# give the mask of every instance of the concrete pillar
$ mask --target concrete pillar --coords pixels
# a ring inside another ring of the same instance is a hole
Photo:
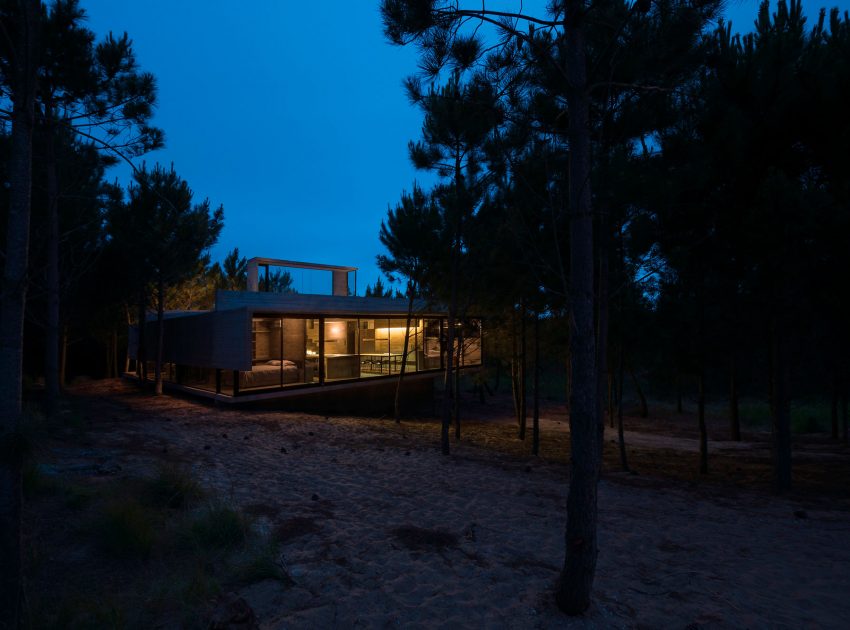
[[[348,296],[349,292],[348,281],[348,271],[341,271],[335,270],[331,272],[333,277],[332,294],[335,296]]]
[[[255,259],[248,260],[247,269],[247,290],[256,292],[259,290],[258,279],[258,265]]]

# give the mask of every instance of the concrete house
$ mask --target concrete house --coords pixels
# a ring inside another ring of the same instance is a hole
[[[353,273],[356,292],[356,268],[253,257],[248,263],[248,291],[217,291],[213,311],[182,311],[165,313],[163,347],[163,378],[166,386],[227,402],[240,402],[288,397],[301,397],[340,391],[364,390],[391,383],[405,363],[406,381],[431,381],[442,374],[446,363],[447,313],[419,301],[415,302],[407,356],[403,352],[407,310],[407,299],[357,297],[350,295],[349,278]],[[317,270],[331,273],[331,296],[269,292],[269,267]],[[480,366],[482,359],[481,320],[471,320],[456,324],[455,354],[460,346],[460,367]],[[152,378],[157,336],[156,317],[146,322],[145,339],[148,378]],[[131,326],[128,355],[138,375],[138,330]]]

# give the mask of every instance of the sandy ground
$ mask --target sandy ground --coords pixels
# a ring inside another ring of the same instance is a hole
[[[403,627],[576,628],[846,627],[850,612],[850,514],[825,502],[804,509],[793,501],[745,491],[707,496],[676,486],[641,487],[603,478],[599,487],[599,556],[593,604],[585,616],[571,620],[559,614],[550,597],[563,558],[567,467],[508,457],[456,442],[450,458],[438,454],[435,435],[395,427],[387,421],[218,408],[169,395],[154,400],[120,384],[77,393],[101,395],[91,408],[96,421],[89,448],[101,453],[101,466],[119,465],[124,473],[147,472],[163,456],[185,462],[203,482],[256,516],[259,527],[288,529],[292,536],[283,544],[281,561],[296,584],[287,588],[272,580],[255,584],[238,592],[253,608],[263,628]],[[65,451],[60,462],[71,474],[87,456]],[[412,528],[449,533],[445,541],[433,540]],[[633,433],[627,439],[651,441],[660,437]]]

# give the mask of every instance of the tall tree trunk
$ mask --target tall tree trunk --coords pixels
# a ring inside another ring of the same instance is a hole
[[[109,376],[112,378],[117,378],[119,373],[118,370],[118,335],[117,330],[113,329],[111,337],[112,337],[112,347],[113,357],[112,356],[113,373]]]
[[[405,332],[405,338],[403,346],[403,355],[401,368],[399,374],[396,390],[394,404],[394,417],[396,424],[400,423],[400,418],[401,414],[400,410],[401,394],[402,384],[406,370],[406,366],[409,349],[409,336],[411,324],[416,283],[408,282],[408,303]]]
[[[512,344],[511,367],[511,382],[513,402],[517,427],[521,425],[520,383],[519,360],[519,354],[517,340],[516,310],[513,309],[511,315],[511,334]]]
[[[47,310],[45,336],[45,377],[46,413],[48,417],[55,417],[58,411],[59,401],[61,393],[59,373],[60,315],[59,223],[58,205],[59,189],[55,147],[55,135],[56,131],[54,119],[55,113],[52,107],[45,105],[45,152],[47,211],[47,261],[46,278]]]
[[[774,442],[774,457],[775,489],[779,494],[791,490],[792,478],[791,437],[790,422],[790,375],[787,354],[786,332],[779,322],[781,316],[774,314],[771,330],[771,397],[772,423]]]
[[[615,390],[615,379],[613,370],[611,367],[608,371],[607,382],[607,411],[610,427],[614,428],[615,424],[614,420]]]
[[[831,438],[837,441],[839,438],[839,412],[840,390],[840,384],[837,371],[833,378],[831,409]]]
[[[163,349],[164,341],[164,309],[165,289],[164,282],[160,277],[157,287],[158,298],[157,303],[157,343],[155,365],[155,380],[154,387],[155,395],[160,395],[163,393],[162,370]]]
[[[67,359],[69,343],[68,334],[68,328],[67,324],[62,327],[62,331],[60,343],[61,352],[60,357],[60,373],[59,371],[60,386],[63,388],[67,381],[66,376]]]
[[[730,361],[730,397],[729,401],[730,425],[730,439],[736,441],[741,441],[739,410],[738,377],[737,370],[737,359],[735,351],[733,349]]]
[[[708,474],[708,469],[707,428],[705,414],[705,384],[704,367],[701,362],[699,367],[698,380],[698,415],[699,437],[699,470],[700,474]]]
[[[454,379],[453,419],[455,430],[455,439],[459,441],[461,436],[460,427],[460,410],[459,406],[460,398],[460,368],[462,364],[462,352],[464,340],[463,329],[461,325],[458,337]]]
[[[540,317],[539,312],[535,311],[534,316],[534,351],[533,362],[533,393],[532,442],[532,455],[539,455],[540,425],[539,385],[540,367],[540,348],[539,339]]]
[[[11,150],[8,163],[9,200],[3,276],[0,291],[0,420],[0,514],[0,609],[3,621],[10,629],[21,626],[22,580],[21,527],[23,442],[22,437],[22,369],[24,318],[28,283],[27,270],[28,264],[32,177],[32,145],[37,58],[37,41],[41,3],[35,0],[22,0],[18,5],[15,28],[16,34],[10,72],[12,105]]]
[[[147,354],[146,350],[147,336],[147,299],[146,290],[142,288],[139,294],[138,310],[137,317],[138,321],[137,350],[137,374],[145,387],[147,383]]]
[[[597,213],[598,219],[597,251],[598,269],[596,307],[596,323],[597,327],[596,342],[596,366],[598,382],[597,389],[598,410],[597,415],[599,423],[598,430],[599,434],[598,443],[601,461],[604,442],[605,418],[604,414],[605,394],[608,378],[609,306],[609,240],[607,216],[608,208],[601,204]]]
[[[677,372],[676,378],[677,396],[677,413],[682,415],[683,411],[683,403],[682,380],[681,372]]]
[[[446,369],[444,383],[444,397],[442,404],[441,449],[442,454],[450,455],[449,427],[450,428],[454,394],[453,390],[454,382],[454,351],[457,293],[456,282],[457,264],[455,251],[453,251],[450,306],[447,324],[447,329]]]
[[[622,470],[628,473],[629,469],[624,434],[623,405],[624,368],[625,360],[625,353],[624,344],[621,342],[619,350],[617,388],[617,413],[618,419],[617,423],[618,433],[618,444]]]
[[[707,429],[705,415],[705,347],[706,343],[705,320],[704,281],[704,276],[701,271],[697,291],[697,321],[698,328],[697,339],[698,347],[697,351],[698,357],[698,409],[699,441],[699,474],[708,474],[708,468]]]
[[[590,171],[589,97],[587,93],[585,39],[582,22],[585,9],[585,0],[567,0],[565,23],[566,68],[568,83],[569,130],[568,135],[570,149],[569,182],[570,279],[572,392],[570,397],[571,473],[567,504],[567,521],[565,531],[565,559],[557,586],[556,601],[561,610],[572,615],[582,614],[589,606],[598,553],[597,526],[598,481],[600,472],[598,374],[595,362],[593,220],[591,204]]]
[[[132,323],[130,311],[129,304],[125,303],[124,306],[127,323],[128,329]],[[130,365],[130,357],[129,351],[125,353],[125,358],[124,373],[129,373]]]
[[[848,444],[848,395],[846,389],[842,395],[842,438],[844,445]]]
[[[520,366],[519,370],[520,376],[519,381],[520,385],[519,389],[520,411],[518,436],[520,440],[524,440],[527,426],[527,333],[526,329],[527,313],[525,303],[521,299],[520,306]]]
[[[639,415],[643,418],[648,418],[648,403],[635,372],[630,364],[628,370],[640,402],[640,410]]]

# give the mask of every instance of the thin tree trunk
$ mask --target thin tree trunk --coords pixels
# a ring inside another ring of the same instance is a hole
[[[460,397],[460,368],[462,364],[462,351],[464,338],[462,325],[458,337],[455,374],[453,409],[453,418],[455,429],[455,439],[460,441],[460,411],[459,407]]]
[[[731,438],[737,442],[741,442],[741,419],[738,410],[738,363],[735,356],[735,352],[733,349],[729,367],[729,434]]]
[[[604,447],[605,413],[605,396],[606,386],[610,387],[609,381],[608,358],[609,328],[609,238],[607,217],[608,209],[601,203],[598,215],[598,234],[597,238],[598,250],[596,257],[598,261],[597,295],[596,302],[596,323],[597,327],[596,344],[596,367],[598,374],[598,428],[599,436],[598,443],[601,461]],[[611,413],[610,398],[608,412]]]
[[[60,366],[60,372],[59,376],[60,380],[60,386],[64,387],[67,381],[66,377],[67,373],[67,359],[69,342],[68,341],[68,328],[67,324],[62,327],[61,343]]]
[[[737,370],[737,358],[734,350],[733,350],[730,363],[730,398],[729,402],[730,408],[730,434],[731,440],[737,441],[741,441],[739,410],[738,377]]]
[[[844,445],[848,444],[848,397],[846,389],[842,395],[842,438]]]
[[[113,366],[113,373],[111,374],[111,378],[118,378],[118,335],[117,330],[113,329],[112,334],[112,342],[113,358],[112,362]]]
[[[60,311],[59,227],[58,201],[59,191],[55,146],[54,109],[46,105],[44,109],[45,120],[45,152],[47,211],[47,261],[46,278],[47,310],[45,336],[45,402],[47,417],[55,417],[58,411],[61,392],[59,375]]]
[[[590,171],[589,98],[587,93],[585,43],[582,21],[585,8],[585,0],[567,0],[564,28],[566,65],[568,83],[567,98],[570,115],[568,139],[570,147],[569,184],[570,281],[572,390],[570,398],[571,459],[565,535],[565,558],[557,587],[556,600],[560,609],[570,615],[582,614],[589,606],[598,553],[597,523],[598,481],[600,472],[598,374],[595,362],[593,220],[591,204]]]
[[[682,415],[683,411],[683,403],[682,380],[681,373],[677,372],[676,380],[677,392],[677,413]]]
[[[539,387],[540,365],[540,347],[539,340],[540,314],[535,311],[534,328],[533,386],[534,398],[533,397],[532,455],[539,455],[540,428],[540,407],[539,402],[540,396]]]
[[[774,439],[774,459],[775,489],[777,493],[783,493],[791,490],[792,478],[792,470],[789,385],[790,375],[787,359],[785,332],[779,324],[778,316],[774,315],[771,333],[771,360],[772,420]]]
[[[624,370],[625,356],[624,344],[621,342],[619,350],[617,386],[617,413],[618,419],[617,423],[618,433],[618,443],[621,466],[624,472],[628,472],[629,470],[624,434],[623,403]]]
[[[155,376],[154,391],[155,395],[160,395],[163,393],[162,370],[163,349],[164,335],[164,306],[165,292],[164,281],[160,278],[158,282],[157,290],[158,294],[157,307],[157,344],[155,364]]]
[[[708,474],[707,430],[705,416],[705,313],[704,290],[704,277],[701,272],[697,290],[698,348],[698,420],[700,441],[699,446],[700,450],[699,457],[699,474]]]
[[[630,364],[628,370],[640,402],[640,410],[639,415],[643,418],[648,418],[648,407],[647,400],[633,369]]]
[[[126,302],[124,305],[127,323],[128,329],[131,324],[131,318],[129,305]],[[129,351],[125,353],[125,358],[124,373],[128,373],[130,366],[130,360]]]
[[[614,409],[615,401],[614,394],[616,386],[613,370],[609,368],[608,372],[607,383],[607,402],[608,400],[607,409],[607,413],[608,415],[610,428],[614,428],[615,424],[614,419]]]
[[[23,592],[21,538],[22,474],[22,368],[24,319],[28,283],[27,270],[28,265],[32,178],[32,143],[36,81],[36,53],[41,2],[33,0],[19,3],[14,29],[15,37],[10,73],[12,107],[11,148],[8,163],[9,200],[3,275],[0,293],[0,424],[0,483],[0,612],[0,616],[9,629],[22,626],[21,604]]]
[[[405,332],[405,338],[403,346],[403,356],[396,389],[394,405],[394,417],[396,424],[400,423],[400,418],[401,414],[400,410],[401,394],[402,384],[406,370],[406,366],[409,349],[409,337],[412,315],[415,291],[415,283],[408,281],[408,303]]]
[[[520,376],[519,381],[520,385],[519,389],[520,411],[518,436],[521,441],[525,439],[527,423],[527,334],[526,327],[527,313],[524,301],[520,301],[520,306],[520,365],[519,370]]]
[[[452,412],[454,376],[454,343],[455,337],[456,303],[457,299],[456,292],[456,255],[453,251],[453,260],[452,264],[453,270],[451,282],[451,298],[447,326],[446,372],[444,382],[444,398],[442,404],[441,449],[442,455],[450,455],[449,431]]]
[[[519,373],[519,359],[517,339],[516,312],[514,308],[511,315],[511,332],[512,344],[511,367],[511,383],[514,408],[517,425],[519,428],[521,421],[521,415]]]
[[[147,297],[145,289],[141,288],[139,296],[138,312],[137,359],[137,373],[144,386],[146,386],[147,380],[147,358],[146,345],[147,341],[146,337],[147,327]]]
[[[837,441],[839,438],[839,414],[840,388],[839,379],[836,373],[833,379],[831,407],[831,438]]]
[[[699,436],[699,470],[700,474],[708,474],[708,470],[707,429],[705,415],[705,386],[704,367],[700,363],[698,378],[698,414]]]

